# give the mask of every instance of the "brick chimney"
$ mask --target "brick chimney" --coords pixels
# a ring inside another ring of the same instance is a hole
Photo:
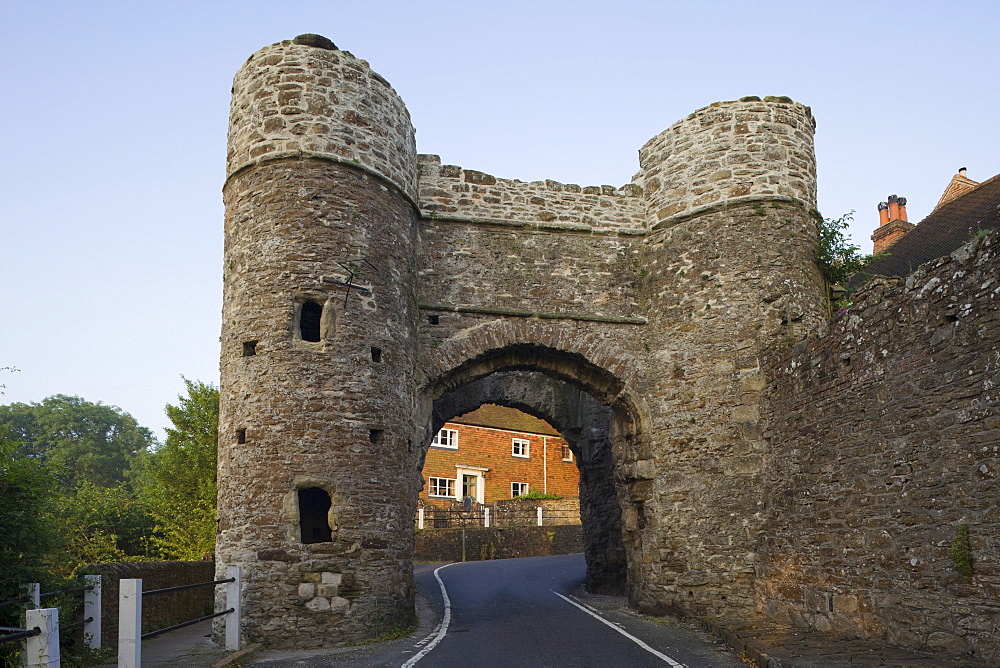
[[[907,199],[893,194],[887,198],[887,202],[882,202],[878,204],[879,218],[879,226],[871,237],[874,244],[873,252],[877,254],[884,252],[915,226],[908,222],[906,210]]]

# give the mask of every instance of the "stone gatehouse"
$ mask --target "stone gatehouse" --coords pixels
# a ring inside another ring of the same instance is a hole
[[[915,312],[903,351],[894,346],[852,355],[850,373],[838,361],[848,345],[862,345],[865,321],[829,334],[825,287],[814,263],[816,178],[811,111],[787,98],[751,97],[701,108],[646,143],[633,182],[619,187],[508,180],[418,154],[408,112],[390,85],[364,62],[315,34],[268,46],[249,57],[234,80],[227,165],[219,471],[218,568],[237,562],[245,567],[245,635],[285,646],[328,645],[407,625],[413,620],[412,523],[427,445],[444,422],[488,402],[519,409],[550,422],[569,442],[579,463],[581,508],[590,589],[626,593],[638,610],[718,617],[764,615],[914,645],[996,654],[996,545],[981,536],[1000,520],[984,486],[996,470],[997,396],[984,392],[1000,380],[996,306],[956,314],[959,324],[975,318],[989,338],[978,351],[961,348],[932,364],[958,365],[984,354],[971,386],[949,401],[978,401],[976,453],[947,451],[924,465],[950,471],[954,460],[963,499],[928,515],[948,540],[961,520],[971,527],[979,571],[962,594],[923,586],[921,609],[905,620],[892,617],[888,598],[910,567],[888,509],[875,524],[895,538],[844,536],[859,551],[880,551],[863,593],[834,525],[820,539],[807,496],[816,484],[851,506],[836,452],[869,394],[888,406],[908,399],[873,387],[891,383],[895,357],[930,347],[919,326],[933,309]],[[832,380],[866,387],[844,409],[825,404],[821,429],[801,398]],[[964,278],[996,268],[996,248],[985,243]],[[851,461],[852,480],[887,474],[860,455]],[[979,597],[964,613],[934,614],[960,595]],[[945,570],[940,548],[926,548],[919,568]],[[885,458],[908,446],[904,432],[879,446]],[[810,333],[846,338],[835,344],[803,344]],[[934,474],[910,464],[909,482]],[[833,500],[824,508],[823,523],[839,512]],[[866,524],[859,509],[845,525]],[[902,624],[913,637],[892,636]]]

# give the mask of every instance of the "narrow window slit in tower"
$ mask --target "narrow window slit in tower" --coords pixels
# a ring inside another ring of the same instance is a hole
[[[236,440],[237,444],[246,444],[246,428],[236,429]]]
[[[320,342],[320,326],[323,308],[320,304],[310,301],[305,301],[301,307],[299,328],[302,341]]]
[[[298,490],[299,519],[301,542],[305,544],[327,542],[332,542],[332,533],[329,525],[328,514],[331,507],[331,500],[329,494],[323,489],[316,487],[312,487]]]
[[[429,324],[434,325],[438,325],[439,323],[439,315],[429,315],[427,316]]]
[[[377,363],[381,362],[382,350],[377,347],[371,347],[371,353],[372,361]]]
[[[243,342],[242,347],[242,354],[244,357],[249,356],[256,356],[256,348],[259,341],[253,340]]]
[[[379,429],[369,429],[369,438],[370,442],[374,444],[380,441],[385,430]]]

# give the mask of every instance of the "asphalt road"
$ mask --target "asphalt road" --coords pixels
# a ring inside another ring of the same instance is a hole
[[[620,598],[587,595],[582,589],[585,567],[582,555],[561,556],[460,563],[439,567],[419,567],[414,571],[421,600],[421,628],[411,638],[359,648],[321,652],[267,652],[250,666],[404,666],[408,668],[463,667],[586,667],[643,666],[740,667],[745,666],[728,648],[693,627],[675,622],[656,621],[629,612]]]

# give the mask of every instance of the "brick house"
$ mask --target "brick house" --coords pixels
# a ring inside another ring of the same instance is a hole
[[[878,205],[880,221],[872,236],[875,253],[888,252],[864,270],[864,274],[902,277],[909,274],[922,264],[951,253],[982,231],[1000,229],[1000,174],[980,183],[967,177],[965,168],[961,168],[952,178],[932,212],[916,225],[907,221],[906,199],[894,195]]]
[[[514,409],[488,404],[448,422],[437,434],[428,451],[422,472],[425,485],[419,496],[421,501],[435,505],[469,496],[479,503],[490,503],[536,491],[564,497],[578,497],[579,474],[574,456],[565,440],[548,423]]]

